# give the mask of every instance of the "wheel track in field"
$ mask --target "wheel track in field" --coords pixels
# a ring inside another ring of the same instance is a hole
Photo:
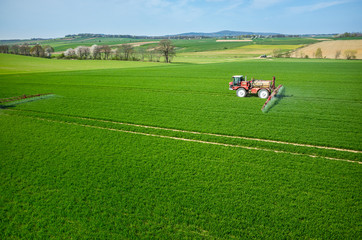
[[[183,141],[200,143],[205,144],[215,145],[229,147],[239,148],[251,150],[265,151],[269,152],[289,154],[299,156],[305,156],[313,158],[321,158],[329,160],[340,161],[355,163],[362,164],[362,162],[346,159],[342,159],[316,155],[299,153],[280,150],[276,150],[265,148],[253,147],[241,145],[215,142],[193,139],[177,137],[170,136],[157,134],[147,133],[134,131],[103,127],[73,122],[69,122],[44,118],[29,116],[21,116],[23,117],[35,119],[39,120],[44,121],[59,123],[70,125],[80,126],[85,127],[105,130],[119,132],[135,134],[139,135],[156,137]],[[204,133],[187,131],[175,129],[170,129],[158,127],[125,123],[116,122],[105,120],[94,119],[79,117],[72,117],[74,118],[97,121],[102,122],[108,122],[112,123],[123,124],[133,126],[139,126],[147,128],[152,128],[156,129],[169,130],[180,132],[202,134]],[[224,137],[229,135],[209,134],[212,136],[222,136]],[[243,137],[237,137],[243,139]],[[231,137],[236,137],[234,136],[228,136]]]
[[[362,151],[350,149],[331,147],[307,144],[288,142],[275,140],[256,138],[239,136],[235,136],[222,134],[209,133],[193,131],[183,130],[178,129],[161,127],[146,125],[129,123],[100,119],[87,117],[83,117],[68,115],[60,115],[65,116],[71,118],[86,120],[96,121],[101,122],[110,123],[129,126],[152,129],[169,131],[176,132],[191,133],[189,134],[201,135],[221,137],[235,139],[239,139],[246,140],[263,142],[280,144],[297,146],[304,147],[321,149],[328,150],[332,150],[344,152],[357,153],[362,153]],[[21,110],[9,109],[6,111],[23,111]],[[51,113],[51,115],[58,115],[60,114]]]

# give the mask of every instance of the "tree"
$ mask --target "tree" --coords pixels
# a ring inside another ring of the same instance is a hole
[[[355,50],[346,50],[345,49],[344,54],[347,60],[356,59],[356,57],[357,51]]]
[[[74,49],[70,48],[68,49],[64,52],[64,56],[68,58],[74,58],[76,56],[75,51]]]
[[[99,59],[101,56],[101,47],[97,45],[92,45],[90,49],[90,52],[94,60],[95,59]]]
[[[148,57],[149,61],[153,61],[153,57],[154,57],[156,50],[155,52],[155,48],[151,47],[148,47],[147,52]]]
[[[0,53],[9,53],[9,46],[7,45],[1,45],[0,48]]]
[[[30,55],[30,48],[28,44],[26,43],[25,43],[19,47],[19,51],[21,55]]]
[[[45,56],[49,58],[51,57],[51,53],[55,52],[54,51],[54,48],[48,45],[44,46],[44,48]]]
[[[167,63],[171,62],[172,57],[176,55],[175,47],[171,41],[167,39],[164,39],[160,41],[158,45],[158,50],[165,59],[166,64]]]
[[[121,47],[118,47],[115,51],[116,59],[121,60],[123,59],[123,52]]]
[[[41,45],[37,44],[30,49],[30,54],[37,57],[43,57],[44,55],[44,50]]]
[[[315,58],[323,58],[322,53],[322,52],[321,48],[318,48],[315,53]]]
[[[15,44],[16,45],[12,45],[11,48],[11,53],[15,54],[19,54],[19,45]]]
[[[146,52],[145,48],[141,47],[139,47],[137,52],[141,61],[144,61],[145,54]]]
[[[75,52],[75,53],[79,59],[87,59],[90,54],[90,50],[89,47],[79,46],[74,50]]]
[[[282,50],[280,49],[274,49],[272,55],[273,57],[278,58],[282,57]]]
[[[109,45],[102,45],[102,49],[101,47],[103,54],[104,52],[105,58],[106,60],[107,58],[107,61],[111,52],[111,47],[110,49]]]
[[[85,59],[89,59],[88,58],[90,55],[90,48],[88,47],[84,47],[83,50],[83,54]]]
[[[338,59],[339,58],[341,54],[341,50],[338,50],[337,52],[336,50],[335,59]]]
[[[129,60],[131,57],[134,51],[133,46],[129,44],[123,44],[121,47],[121,52],[122,50],[123,54],[125,60]]]

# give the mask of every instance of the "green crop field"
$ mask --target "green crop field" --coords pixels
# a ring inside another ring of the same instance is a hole
[[[46,59],[0,54],[0,99],[27,94],[52,93],[52,97],[34,101],[23,101],[5,104],[0,109],[0,173],[1,183],[0,190],[0,239],[96,238],[101,239],[312,239],[359,239],[361,235],[362,161],[362,96],[362,61],[314,59],[240,59],[236,61],[221,61],[222,56],[216,53],[214,61],[206,62],[202,56],[186,62],[184,53],[171,64],[116,61],[86,61]],[[257,97],[238,98],[228,87],[231,75],[242,74],[259,79],[270,79],[276,75],[276,83],[285,85],[285,93],[265,114],[260,110],[265,101]],[[213,42],[209,46],[191,47],[202,51],[217,51]],[[260,43],[259,47],[243,47],[249,49],[271,49]],[[284,46],[303,43],[279,43]]]

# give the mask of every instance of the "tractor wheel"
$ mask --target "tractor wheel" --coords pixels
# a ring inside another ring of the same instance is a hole
[[[259,98],[265,99],[269,97],[269,91],[265,89],[262,89],[258,91],[258,94]]]
[[[238,90],[237,88],[236,95],[239,97],[246,97],[247,93],[245,89],[243,88],[239,88]]]

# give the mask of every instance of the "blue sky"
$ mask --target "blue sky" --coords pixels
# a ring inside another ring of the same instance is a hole
[[[222,30],[265,32],[273,32],[289,34],[358,32],[362,32],[362,0],[227,0],[30,0],[0,0],[0,39],[44,37],[61,37],[67,34],[88,33],[122,34],[141,35],[151,35],[155,36],[188,32],[214,32]]]

